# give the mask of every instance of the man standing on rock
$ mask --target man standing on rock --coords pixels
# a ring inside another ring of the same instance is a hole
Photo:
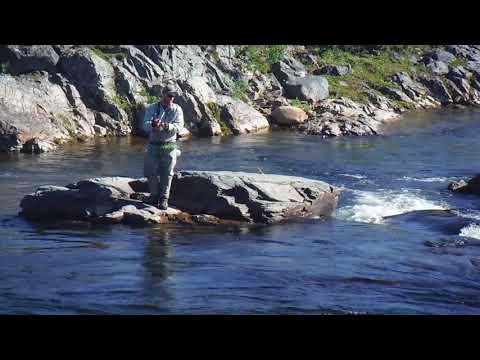
[[[184,126],[183,111],[181,107],[173,102],[176,95],[175,88],[171,85],[167,85],[162,92],[163,97],[161,101],[148,107],[145,112],[143,127],[148,134],[149,140],[146,151],[144,166],[144,175],[148,180],[151,196],[148,202],[163,210],[167,210],[171,184],[173,177],[175,164],[180,152],[177,148],[176,143],[178,133],[182,130]]]

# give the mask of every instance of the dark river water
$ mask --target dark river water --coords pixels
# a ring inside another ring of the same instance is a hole
[[[160,226],[155,227],[35,225],[17,216],[20,199],[42,184],[63,185],[86,178],[101,176],[142,177],[144,140],[136,138],[106,139],[68,146],[55,153],[36,155],[19,154],[0,156],[0,314],[480,314],[480,201],[478,197],[450,193],[447,189],[449,181],[480,173],[480,112],[476,110],[450,111],[411,114],[389,128],[386,135],[375,137],[326,139],[280,131],[259,135],[184,141],[177,169],[231,170],[302,176],[321,180],[343,188],[337,212],[331,219],[314,219],[257,229],[213,229],[208,227]]]

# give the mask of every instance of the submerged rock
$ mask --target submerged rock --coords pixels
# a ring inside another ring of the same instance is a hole
[[[340,190],[320,181],[290,176],[221,171],[217,172],[199,171],[182,171],[175,175],[172,184],[170,203],[172,207],[164,211],[140,201],[148,196],[148,187],[146,179],[137,179],[122,177],[111,177],[83,180],[65,187],[53,186],[42,186],[35,192],[24,197],[20,204],[22,216],[32,220],[75,220],[106,223],[149,224],[176,222],[195,224],[274,223],[286,221],[297,217],[320,216],[330,216],[336,207]]]
[[[465,193],[472,194],[480,195],[480,174],[478,174],[467,182],[468,181],[462,180],[452,182],[448,185],[448,189],[455,192]]]

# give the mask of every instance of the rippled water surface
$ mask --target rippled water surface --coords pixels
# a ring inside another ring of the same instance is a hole
[[[35,225],[17,216],[19,202],[23,196],[46,184],[62,185],[94,176],[142,176],[144,139],[131,138],[103,140],[68,146],[56,153],[38,155],[1,155],[0,163],[0,314],[282,314],[286,313],[331,314],[480,314],[480,200],[474,196],[451,194],[446,188],[449,181],[480,173],[480,112],[469,110],[412,114],[389,128],[385,136],[329,139],[276,131],[268,134],[182,142],[182,155],[177,169],[231,170],[293,175],[322,180],[343,188],[338,210],[332,219],[312,220],[254,229],[169,226],[141,228],[123,226],[53,225]]]

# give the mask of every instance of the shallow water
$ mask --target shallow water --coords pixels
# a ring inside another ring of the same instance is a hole
[[[330,219],[310,219],[294,223],[253,229],[170,226],[143,228],[117,226],[58,226],[32,224],[17,216],[19,202],[23,196],[46,184],[62,185],[94,176],[142,176],[144,139],[131,138],[100,140],[68,146],[56,153],[36,155],[17,154],[0,156],[0,314],[281,314],[288,313],[325,314],[480,314],[480,202],[477,197],[450,193],[446,188],[449,181],[474,175],[479,168],[480,138],[480,111],[469,110],[414,113],[392,125],[384,136],[357,138],[323,138],[278,131],[267,134],[183,142],[178,169],[230,170],[293,175],[322,180],[344,188],[336,215]],[[423,210],[455,209],[451,214]]]

